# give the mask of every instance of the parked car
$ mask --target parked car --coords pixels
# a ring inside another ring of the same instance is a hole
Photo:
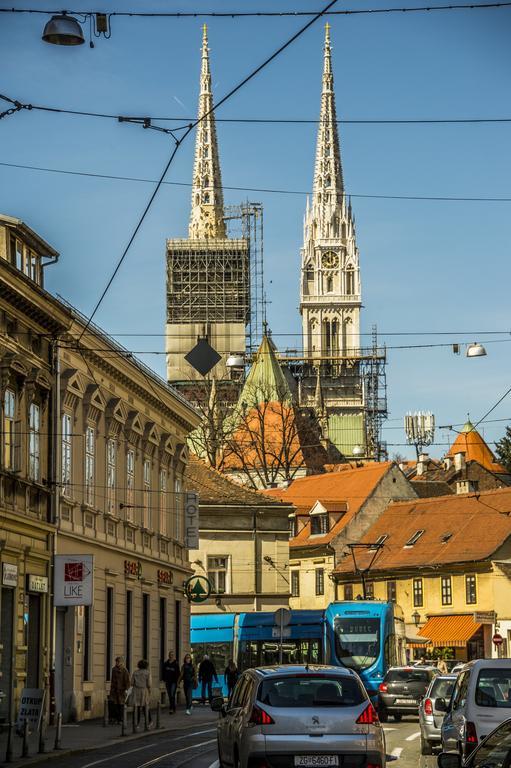
[[[438,757],[438,768],[491,768],[508,768],[511,762],[511,718],[502,723],[488,735],[470,755],[465,760],[458,752],[442,752]]]
[[[446,712],[441,728],[442,746],[444,750],[457,750],[465,759],[493,729],[511,715],[511,658],[504,659],[482,659],[468,662],[459,674],[450,701],[439,699],[435,700],[437,710]]]
[[[217,728],[219,763],[237,768],[249,768],[266,764],[277,765],[281,768],[316,766],[327,768],[338,766],[385,766],[385,738],[377,714],[357,674],[350,669],[328,666],[286,666],[247,669],[240,677],[227,704],[221,697],[213,698],[211,708],[220,713]]]
[[[451,671],[454,674],[459,674],[459,673],[463,668],[465,666],[465,662],[459,662],[455,664],[454,664]]]
[[[419,666],[415,667],[406,666],[404,667],[393,667],[389,669],[379,687],[378,698],[378,712],[381,722],[387,722],[389,714],[393,716],[396,721],[400,721],[403,715],[411,714],[417,716],[419,702],[424,695],[431,681],[438,673],[438,669],[434,667]]]
[[[436,707],[436,700],[440,698],[445,701],[449,701],[457,678],[456,675],[437,675],[431,682],[424,696],[419,705],[419,720],[421,736],[421,755],[431,755],[435,746],[440,746],[441,742],[441,726],[445,713],[440,711]]]

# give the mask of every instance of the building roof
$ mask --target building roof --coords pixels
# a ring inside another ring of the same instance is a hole
[[[229,505],[236,504],[250,506],[264,506],[279,505],[279,500],[267,497],[261,492],[253,490],[234,482],[217,470],[208,466],[194,454],[190,454],[189,461],[185,474],[185,481],[187,488],[198,492],[201,504],[208,504],[215,505],[222,504]]]
[[[392,462],[375,463],[377,462],[339,472],[329,473],[296,479],[286,488],[267,489],[265,495],[293,503],[301,514],[310,510],[318,500],[325,506],[334,505],[342,510],[338,519],[326,535],[311,535],[310,520],[297,535],[290,540],[290,548],[314,547],[330,543],[357,513],[392,466]]]
[[[426,498],[449,495],[453,494],[454,492],[451,487],[447,482],[440,480],[440,481],[417,478],[412,478],[411,483],[418,496],[421,498]]]
[[[441,566],[445,564],[487,560],[511,535],[511,488],[503,488],[476,494],[453,495],[391,503],[379,518],[360,540],[362,542],[373,542],[386,535],[386,540],[371,569],[371,573],[400,569]],[[335,569],[338,574],[353,574],[352,562],[346,557]],[[356,557],[360,567],[366,567],[375,553],[359,553]],[[414,545],[407,543],[422,530]]]
[[[466,461],[476,461],[491,472],[507,474],[507,470],[497,461],[494,455],[480,434],[468,420],[457,437],[446,456],[452,458],[458,453],[464,452]]]
[[[291,392],[281,367],[277,359],[274,345],[266,334],[264,335],[239,397],[239,405],[246,403],[250,408],[264,402],[291,402]]]

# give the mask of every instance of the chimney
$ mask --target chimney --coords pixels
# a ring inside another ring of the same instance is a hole
[[[457,452],[454,456],[454,462],[455,470],[457,471],[461,471],[465,469],[466,465],[465,457],[465,453],[463,452]]]
[[[429,461],[429,454],[425,453],[421,453],[418,459],[416,469],[417,476],[421,476],[425,474]]]
[[[477,491],[477,482],[471,481],[466,479],[464,480],[458,480],[456,483],[456,494],[465,494]]]

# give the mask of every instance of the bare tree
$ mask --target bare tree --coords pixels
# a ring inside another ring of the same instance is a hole
[[[232,428],[232,416],[235,405],[233,401],[232,392],[225,392],[222,388],[217,386],[214,379],[196,383],[187,393],[187,397],[194,405],[202,416],[201,424],[189,435],[188,442],[192,451],[210,466],[219,470],[223,470],[224,460],[224,447]]]

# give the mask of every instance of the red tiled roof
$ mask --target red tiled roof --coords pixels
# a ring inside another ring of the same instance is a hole
[[[467,422],[446,455],[452,458],[458,453],[464,452],[466,461],[476,461],[491,472],[507,474],[507,470],[499,463],[496,460],[494,455],[478,431],[473,426],[470,422]]]
[[[387,538],[372,567],[371,572],[441,565],[451,563],[485,560],[493,554],[511,534],[511,488],[503,488],[476,494],[443,496],[391,503],[375,523],[362,538],[360,542],[373,542],[385,534]],[[347,557],[335,569],[340,574],[351,574],[354,567]],[[360,567],[367,566],[374,553],[361,553],[356,557]],[[420,530],[425,530],[413,546],[406,546],[411,537]]]
[[[305,507],[311,508],[319,499],[324,505],[333,504],[343,507],[343,513],[327,535],[310,535],[310,521],[305,525],[298,535],[290,540],[290,548],[324,545],[333,540],[345,526],[356,514],[392,465],[392,462],[375,463],[377,462],[339,472],[328,473],[295,479],[287,488],[269,489],[263,492],[269,496],[293,503],[300,511]]]

